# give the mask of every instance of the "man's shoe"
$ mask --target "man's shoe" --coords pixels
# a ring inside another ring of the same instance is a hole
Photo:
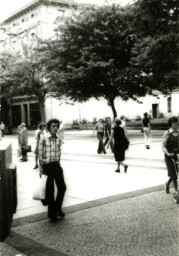
[[[35,165],[33,169],[37,169],[38,167],[38,165]]]
[[[166,181],[164,184],[166,193],[168,194],[169,192],[169,187]]]
[[[46,199],[42,199],[44,200],[41,200],[42,204],[45,206],[49,205],[48,201]],[[50,218],[49,215],[48,217]]]
[[[124,168],[124,172],[126,173],[128,168],[128,166],[127,164]]]
[[[21,158],[20,162],[26,162],[28,160],[22,159]]]
[[[114,172],[119,173],[120,173],[120,170],[118,169]]]
[[[50,220],[50,221],[55,222],[58,220],[57,217],[52,217]]]
[[[173,198],[175,199],[173,199],[175,203],[177,203],[178,205],[179,201],[179,191],[175,191],[173,195]]]
[[[63,218],[64,216],[65,218],[65,213],[61,210],[59,210],[58,213],[59,216]]]

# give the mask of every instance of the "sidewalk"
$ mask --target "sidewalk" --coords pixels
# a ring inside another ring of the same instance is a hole
[[[115,174],[116,165],[113,154],[108,150],[106,155],[96,155],[97,141],[96,136],[91,137],[91,133],[84,131],[76,132],[70,131],[65,133],[65,144],[63,144],[61,165],[63,166],[67,186],[67,190],[63,206],[66,215],[65,219],[61,219],[56,223],[51,223],[47,218],[47,209],[38,201],[32,200],[32,188],[34,179],[38,174],[38,170],[33,170],[34,162],[34,154],[29,152],[29,161],[25,163],[19,162],[16,157],[17,149],[17,136],[8,136],[5,138],[12,143],[13,155],[13,161],[17,166],[18,188],[18,206],[17,211],[13,218],[11,233],[4,243],[0,243],[0,256],[48,256],[66,256],[147,256],[177,256],[179,250],[177,236],[179,231],[178,226],[178,205],[174,204],[172,198],[173,189],[171,187],[171,194],[167,195],[162,184],[166,181],[167,175],[166,169],[161,148],[161,140],[162,132],[158,132],[153,135],[151,150],[146,150],[143,143],[143,137],[139,131],[130,131],[130,146],[126,156],[126,163],[130,166],[126,175],[123,171],[119,174]],[[34,149],[35,145],[34,137],[31,134],[29,137],[29,143]]]
[[[162,186],[159,186],[151,188],[122,194],[93,201],[75,206],[65,208],[66,215],[64,219],[60,219],[55,223],[51,222],[46,218],[46,214],[39,214],[14,221],[10,236],[5,241],[6,244],[15,248],[23,255],[34,256],[122,256],[177,256],[179,251],[178,235],[179,231],[178,215],[178,206],[172,201],[172,194],[166,194]],[[1,254],[1,256],[11,256],[11,254]]]
[[[163,158],[163,154],[161,150],[160,140],[160,136],[154,137],[151,150],[146,150],[143,143],[143,135],[139,132],[133,131],[129,133],[131,143],[126,155],[126,162],[129,166],[128,173],[125,175],[121,167],[121,174],[115,174],[116,164],[113,155],[108,148],[107,155],[98,155],[96,152],[98,142],[96,136],[91,137],[91,133],[84,131],[78,132],[78,133],[70,131],[69,133],[65,133],[65,142],[62,147],[62,156],[61,163],[64,170],[65,179],[67,186],[63,207],[66,207],[79,204],[106,197],[159,185],[164,183],[167,177],[165,164]],[[18,196],[18,205],[16,213],[13,217],[15,219],[47,211],[46,207],[42,206],[40,202],[32,199],[32,195],[33,185],[38,176],[38,170],[33,170],[34,162],[34,153],[28,153],[28,162],[22,163],[17,160],[17,136],[10,136],[5,138],[12,142],[13,156],[13,162],[16,163],[17,168]],[[33,136],[29,136],[29,144],[31,144],[33,149],[35,148],[35,141]]]

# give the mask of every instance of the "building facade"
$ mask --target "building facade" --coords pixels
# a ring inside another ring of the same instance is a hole
[[[39,39],[45,39],[52,38],[54,34],[55,21],[58,16],[62,20],[73,12],[78,8],[79,4],[73,0],[35,0],[30,3],[11,15],[0,24],[1,31],[0,40],[0,51],[8,50],[9,49],[20,52],[26,56],[30,55],[34,47],[38,46]],[[98,119],[107,116],[112,116],[112,112],[105,99],[97,100],[93,98],[84,103],[75,103],[67,104],[64,102],[60,102],[52,98],[48,98],[45,103],[46,115],[47,119],[54,117],[61,119],[65,123],[72,123],[74,119],[80,121],[84,119],[91,121],[95,118]],[[179,115],[179,90],[167,97],[158,94],[158,98],[149,96],[139,99],[142,103],[140,104],[131,100],[125,102],[118,98],[115,101],[115,105],[118,115],[124,115],[130,119],[136,119],[143,116],[143,112],[148,112],[154,118],[163,116],[167,117],[171,115]],[[29,126],[36,126],[40,119],[40,112],[39,107],[35,99],[31,98],[29,100],[28,96],[15,97],[12,99],[2,99],[1,105],[2,105],[1,111],[2,115],[1,119],[7,124],[16,128],[21,122],[25,122]]]
[[[79,6],[79,4],[74,2],[74,0],[34,0],[5,19],[0,25],[0,52],[9,50],[14,51],[18,51],[23,55],[29,57],[32,53],[34,47],[37,47],[40,39],[46,39],[54,37],[54,29],[55,25],[54,23],[57,17],[61,18],[62,21],[67,16]],[[35,99],[29,98],[27,94],[27,96],[17,97],[10,99],[1,99],[1,118],[7,125],[15,127],[21,123],[21,122],[25,122],[28,126],[36,126],[40,119],[40,112],[39,107]]]

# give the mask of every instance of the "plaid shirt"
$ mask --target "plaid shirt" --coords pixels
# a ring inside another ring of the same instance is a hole
[[[39,161],[44,164],[45,164],[53,162],[59,162],[61,157],[61,139],[58,135],[54,136],[53,136],[49,133],[40,137],[40,138],[38,146],[38,151]]]

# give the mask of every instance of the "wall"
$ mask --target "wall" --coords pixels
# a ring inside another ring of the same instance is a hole
[[[75,120],[79,120],[84,118],[91,122],[95,116],[97,119],[102,118],[109,116],[112,118],[113,114],[110,106],[108,106],[107,102],[104,98],[100,98],[100,101],[93,98],[86,102],[82,103],[75,102],[73,105],[66,104],[55,99],[51,98],[46,100],[46,113],[47,119],[54,117],[59,119],[66,123],[71,123]],[[165,118],[173,115],[179,116],[179,92],[172,95],[172,113],[168,113],[167,102],[167,98],[161,95],[157,98],[152,96],[148,96],[140,98],[141,104],[138,103],[132,100],[128,100],[127,102],[122,101],[120,98],[116,98],[115,105],[118,116],[123,115],[131,119],[135,119],[140,116],[142,118],[144,112],[148,112],[152,117],[152,104],[158,104],[158,115],[164,114]]]

